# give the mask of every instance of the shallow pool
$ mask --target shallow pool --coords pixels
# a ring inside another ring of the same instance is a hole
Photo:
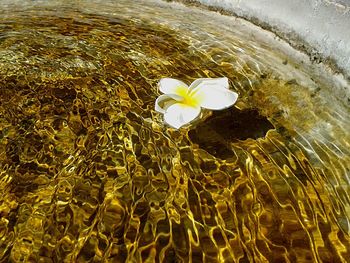
[[[200,9],[155,0],[143,1],[1,1],[0,24],[0,262],[346,262],[350,256],[350,125],[348,101],[342,98],[343,89],[349,88],[349,83],[290,47],[282,40],[243,20]],[[157,83],[161,77],[172,77],[191,83],[196,77],[229,77],[231,89],[239,93],[239,99],[233,108],[220,112],[205,111],[200,120],[179,130],[164,125],[162,116],[155,112],[154,103],[159,94]]]

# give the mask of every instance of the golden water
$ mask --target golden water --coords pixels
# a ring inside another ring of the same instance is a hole
[[[280,40],[240,20],[164,2],[119,0],[115,3],[106,1],[12,2],[1,1],[0,26],[0,262],[347,262],[350,257],[349,221],[350,217],[350,130],[349,108],[343,100],[338,100],[335,91],[347,85],[327,74],[321,65],[312,65],[303,55],[293,51]],[[201,121],[177,131],[163,125],[162,117],[154,111],[154,102],[159,94],[156,85],[158,80],[164,76],[177,78],[189,83],[195,78],[228,76],[232,89],[240,94],[235,108],[222,112],[205,112]]]

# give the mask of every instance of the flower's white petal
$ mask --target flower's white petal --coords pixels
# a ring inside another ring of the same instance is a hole
[[[184,97],[176,94],[165,94],[167,95],[173,99],[174,100],[178,101],[179,102],[184,100]]]
[[[164,114],[167,108],[176,102],[173,98],[167,95],[163,94],[158,97],[155,102],[155,110],[160,113],[162,113]]]
[[[175,128],[178,129],[184,125],[191,122],[192,121],[200,114],[200,107],[194,107],[181,103],[176,103],[172,105],[166,110],[166,111],[164,115],[164,119],[166,123]]]
[[[227,108],[233,105],[236,101],[238,97],[237,93],[225,88],[214,87],[210,86],[204,86],[200,88],[199,88],[194,95],[194,97],[201,107],[208,109],[215,110],[219,110]]]
[[[172,97],[176,100],[182,100],[185,95],[187,94],[188,90],[188,86],[183,82],[175,79],[169,78],[161,78],[158,84],[159,88],[159,89],[162,93],[166,94]]]
[[[229,85],[228,78],[224,77],[220,78],[200,78],[193,81],[189,88],[189,92],[193,92],[194,91],[198,88],[210,86],[213,87],[219,87],[227,89],[229,88]]]

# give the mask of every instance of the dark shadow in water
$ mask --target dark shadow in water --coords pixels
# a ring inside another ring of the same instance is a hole
[[[194,129],[189,131],[189,136],[192,142],[198,144],[200,148],[204,149],[209,153],[219,158],[224,159],[230,158],[234,155],[229,144],[241,140],[263,138],[270,129],[274,129],[274,126],[268,121],[266,117],[260,115],[258,111],[254,109],[244,110],[240,110],[234,107],[221,111],[214,111],[212,116],[203,122],[197,125]]]

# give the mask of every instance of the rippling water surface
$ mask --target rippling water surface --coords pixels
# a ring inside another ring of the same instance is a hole
[[[272,35],[238,19],[166,2],[117,0],[113,2],[103,1],[42,1],[0,1],[0,262],[347,262],[350,257],[349,219],[350,215],[350,130],[349,107],[339,94],[350,86],[338,77],[330,75],[322,65],[316,65]],[[163,125],[162,117],[154,111],[154,102],[158,95],[156,82],[167,75],[191,83],[195,78],[228,76],[232,89],[239,93],[239,100],[233,109],[220,112],[205,112],[202,119],[193,125],[177,131]]]

